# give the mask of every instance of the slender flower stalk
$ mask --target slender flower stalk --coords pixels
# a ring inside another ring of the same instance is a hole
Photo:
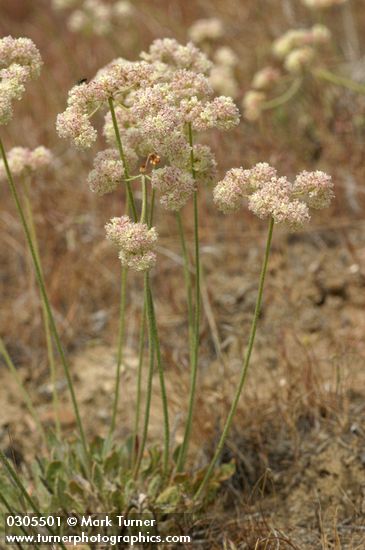
[[[284,93],[279,96],[265,102],[261,107],[262,110],[267,110],[276,108],[283,105],[291,100],[299,91],[301,87],[303,79],[299,77],[293,80],[291,85]]]
[[[134,220],[135,222],[137,219],[137,212],[131,186],[129,179],[130,178],[128,164],[124,151],[120,134],[117,120],[114,105],[113,99],[110,97],[108,101],[111,114],[116,139],[119,153],[124,166],[125,178],[126,183],[127,193],[129,204],[131,208]]]
[[[41,293],[42,312],[46,343],[48,360],[50,369],[52,388],[52,397],[55,420],[56,432],[59,437],[61,434],[61,427],[59,415],[59,402],[57,390],[57,383],[56,366],[49,320],[48,321],[47,310]],[[28,182],[24,181],[24,194],[25,214],[37,258],[43,279],[44,275],[39,250],[38,242],[32,207],[30,199],[29,187]]]
[[[132,465],[135,465],[135,458],[138,440],[137,442],[139,427],[141,408],[142,380],[142,374],[144,358],[145,333],[146,315],[146,302],[144,301],[139,337],[138,356],[137,382],[136,389],[136,400],[135,415],[132,440]],[[146,223],[148,216],[148,193],[146,177],[142,174],[141,178],[142,186],[142,206],[140,219],[141,223]]]
[[[156,193],[155,189],[152,189],[151,199],[151,203],[149,216],[148,221],[148,226],[151,227],[153,223],[153,219],[155,203]]]
[[[3,358],[13,377],[18,387],[19,391],[22,396],[23,400],[29,411],[34,421],[35,422],[45,444],[48,445],[46,434],[37,411],[36,410],[33,405],[29,394],[26,390],[20,378],[16,368],[10,356],[2,339],[0,337],[0,354]]]
[[[192,290],[191,271],[189,257],[186,242],[184,229],[182,219],[179,210],[176,214],[176,218],[180,240],[181,249],[183,257],[184,265],[184,275],[186,291],[187,298],[188,314],[189,336],[190,348],[191,358],[192,356],[193,337],[194,325],[194,316],[192,298]]]
[[[121,370],[124,352],[125,324],[126,297],[127,285],[127,268],[123,266],[121,273],[120,303],[119,324],[118,344],[117,361],[117,365],[114,396],[112,417],[109,435],[109,440],[110,442],[115,429],[119,399],[120,387]],[[127,194],[127,213],[131,207],[134,217],[137,217],[136,210],[129,178],[128,164],[125,156],[115,112],[113,99],[109,98],[108,102],[112,118],[119,154],[123,163],[126,182]]]
[[[134,469],[134,478],[137,478],[142,460],[147,439],[150,415],[152,394],[152,384],[155,360],[155,344],[153,338],[149,337],[149,365],[147,377],[146,398],[144,420],[141,442],[139,446],[137,460]],[[147,310],[147,306],[149,299],[149,288],[148,290],[149,283],[145,274],[144,289],[144,306]]]
[[[189,399],[187,418],[183,442],[181,448],[177,464],[177,471],[182,471],[184,466],[188,450],[191,431],[196,389],[196,383],[198,367],[199,336],[201,307],[200,284],[200,257],[199,234],[198,190],[195,190],[193,195],[194,215],[194,238],[195,260],[195,306],[194,329],[192,348],[191,367],[191,375]],[[190,150],[191,173],[194,180],[196,180],[196,172],[194,166],[194,147],[192,126],[190,122],[188,125],[188,133]]]
[[[222,451],[234,418],[247,374],[256,334],[257,326],[260,314],[265,280],[268,264],[273,232],[274,220],[272,217],[270,220],[263,263],[260,276],[258,291],[253,319],[251,327],[248,345],[243,363],[239,382],[222,434],[211,462],[201,483],[193,499],[197,501],[202,494],[212,474]]]
[[[142,374],[144,359],[145,335],[146,313],[146,304],[144,303],[142,314],[140,333],[139,337],[138,358],[137,380],[136,393],[136,398],[135,415],[133,431],[132,442],[132,465],[135,465],[135,456],[137,448],[138,440],[137,441],[140,421],[141,409],[142,381]]]
[[[120,389],[121,369],[123,361],[124,351],[125,329],[125,320],[127,285],[127,278],[128,270],[126,267],[122,267],[121,272],[120,297],[119,318],[118,343],[117,358],[117,369],[116,373],[114,397],[113,406],[112,417],[109,434],[109,440],[111,441],[115,428],[118,406]]]
[[[357,82],[349,78],[338,75],[326,69],[318,69],[314,71],[314,76],[332,83],[332,84],[343,87],[360,94],[365,94],[365,85]]]
[[[163,465],[164,473],[167,473],[170,441],[169,422],[167,396],[160,347],[157,325],[155,316],[153,300],[148,273],[146,270],[145,277],[145,298],[146,310],[149,328],[150,348],[152,347],[151,338],[153,338],[153,346],[155,349],[160,382],[164,421],[164,446]],[[137,223],[137,212],[132,189],[130,185],[128,164],[123,147],[117,119],[112,98],[110,97],[108,101],[112,118],[113,126],[120,157],[123,163],[127,189],[128,198],[131,209],[134,222]],[[146,193],[145,179],[143,179],[144,183],[143,197],[145,202],[147,200]],[[142,206],[142,212],[145,217],[147,216],[147,206]],[[137,462],[138,469],[140,464],[141,455]]]
[[[147,290],[146,296],[147,300],[147,316],[149,328],[149,340],[154,342],[156,354],[156,358],[159,375],[163,408],[164,434],[163,470],[164,474],[166,475],[168,467],[170,439],[168,405],[166,389],[164,380],[164,376],[162,360],[156,320],[154,306],[150,284],[148,271],[145,272],[145,282]]]
[[[27,243],[30,251],[35,270],[37,282],[39,286],[43,301],[46,309],[51,331],[58,351],[67,381],[68,386],[77,423],[85,458],[88,462],[89,453],[85,435],[79,411],[76,395],[74,389],[69,366],[58,332],[48,297],[44,280],[35,249],[31,234],[18,194],[12,174],[9,167],[5,150],[1,138],[0,141],[0,151],[4,164],[10,189],[15,202],[16,206],[26,238]]]

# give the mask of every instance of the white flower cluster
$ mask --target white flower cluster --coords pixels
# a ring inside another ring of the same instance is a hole
[[[21,99],[25,90],[25,84],[28,80],[38,77],[42,64],[42,60],[39,51],[31,40],[27,38],[15,38],[8,36],[0,39],[0,125],[6,124],[12,118],[12,101]]]
[[[328,28],[321,24],[317,24],[309,29],[291,29],[274,41],[272,47],[272,52],[276,59],[276,66],[270,65],[259,70],[254,76],[251,85],[251,89],[244,95],[242,103],[246,119],[253,121],[257,120],[265,108],[265,105],[269,98],[267,94],[286,76],[297,77],[310,70],[312,66],[318,59],[320,48],[328,44],[331,38],[331,34]]]
[[[272,217],[275,223],[287,225],[290,229],[294,230],[299,228],[310,219],[309,208],[320,209],[327,208],[334,196],[332,178],[322,171],[309,172],[305,171],[300,173],[292,184],[286,177],[278,177],[276,169],[265,163],[259,163],[250,169],[236,168],[230,170],[214,189],[214,200],[218,208],[225,213],[238,210],[247,200],[249,209],[260,218]]]
[[[7,158],[9,167],[12,174],[17,176],[21,176],[34,173],[51,166],[54,161],[54,157],[50,150],[42,146],[40,146],[32,150],[22,147],[15,147],[7,153]],[[0,162],[0,181],[5,181],[7,177],[4,163],[2,159]]]
[[[212,180],[216,171],[216,161],[209,147],[196,143],[192,149],[189,140],[189,130],[199,132],[214,128],[227,131],[239,123],[239,111],[230,97],[223,96],[215,97],[208,77],[212,65],[204,53],[191,43],[183,46],[171,38],[153,42],[148,51],[141,54],[141,61],[131,62],[118,58],[98,72],[94,79],[73,88],[70,92],[66,111],[58,116],[57,127],[59,135],[71,139],[77,147],[87,148],[96,140],[97,132],[90,122],[90,117],[97,109],[108,106],[108,100],[114,100],[116,120],[122,139],[125,158],[130,169],[136,166],[138,158],[145,159],[154,155],[166,166],[153,170],[152,185],[159,192],[162,206],[167,209],[176,211],[182,207],[193,193],[198,182]],[[101,194],[113,191],[124,178],[123,164],[116,150],[116,138],[114,121],[110,112],[106,113],[103,133],[111,149],[97,154],[93,171],[89,174],[89,185],[94,192]],[[193,168],[195,179],[191,178]]]
[[[58,10],[66,10],[71,9],[73,10],[69,16],[68,21],[68,26],[72,32],[80,32],[86,34],[107,35],[117,25],[129,23],[134,14],[134,8],[129,0],[118,0],[113,3],[108,3],[102,0],[53,0],[53,7]]]

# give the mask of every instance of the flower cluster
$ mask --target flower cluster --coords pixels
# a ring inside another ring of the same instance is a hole
[[[249,169],[237,168],[229,171],[222,181],[218,183],[214,190],[214,200],[218,208],[225,213],[238,210],[247,199],[249,209],[260,218],[272,217],[275,223],[284,224],[294,230],[300,227],[310,219],[309,208],[321,209],[328,207],[334,195],[331,177],[320,171],[300,173],[292,184],[286,177],[278,177],[276,170],[266,163],[260,163]]]
[[[76,10],[70,15],[68,23],[70,30],[87,34],[107,35],[112,30],[113,26],[130,20],[134,13],[133,5],[127,0],[123,0],[119,1],[114,4],[106,4],[100,0],[85,0],[80,9]]]
[[[7,154],[7,158],[10,170],[14,176],[21,176],[33,173],[46,168],[52,164],[54,160],[53,155],[50,150],[42,146],[40,146],[32,150],[21,147],[16,147],[10,150]],[[0,181],[6,180],[6,172],[4,162],[0,160]]]
[[[315,47],[327,44],[331,38],[331,34],[328,28],[321,24],[317,24],[310,29],[296,29],[287,31],[284,35],[275,40],[272,47],[274,55],[280,59],[284,60],[294,52],[302,48],[311,48],[315,54]]]
[[[162,206],[168,210],[177,211],[181,209],[194,192],[195,188],[195,182],[190,173],[173,166],[167,166],[153,172],[151,181],[152,187],[158,190],[160,194],[160,202]]]
[[[39,76],[40,71],[42,64],[40,53],[32,41],[27,38],[15,38],[8,36],[0,39],[0,125],[5,124],[12,118],[12,100],[20,100],[25,90],[25,83],[30,79]]]
[[[230,48],[225,46],[217,49],[213,54],[214,64],[213,68],[212,68],[209,80],[214,90],[218,93],[236,98],[239,92],[239,87],[235,73],[236,66],[238,65],[238,58],[234,51]]]
[[[52,0],[52,5],[55,9],[59,10],[63,10],[73,8],[77,6],[79,2],[79,0]]]
[[[204,45],[205,42],[213,42],[221,39],[224,35],[224,26],[222,21],[218,18],[213,18],[196,20],[191,26],[188,31],[189,36],[192,41],[197,44]]]
[[[211,181],[216,173],[216,161],[210,147],[195,142],[195,133],[211,129],[229,130],[239,123],[239,111],[231,98],[224,96],[215,97],[208,77],[212,65],[205,54],[192,43],[182,45],[172,39],[160,39],[153,42],[148,50],[141,53],[140,60],[135,62],[117,59],[99,71],[91,81],[74,87],[69,93],[67,110],[56,118],[59,136],[71,139],[77,147],[87,148],[96,140],[97,132],[89,119],[99,109],[107,107],[103,133],[110,147],[96,156],[93,169],[89,174],[88,181],[91,190],[100,195],[114,191],[124,179],[127,171],[134,179],[143,174],[158,193],[162,207],[175,212],[181,209],[196,190],[199,183]],[[149,269],[156,262],[153,247],[156,237],[155,230],[150,230],[143,224],[133,223],[126,217],[113,220],[107,226],[107,237],[119,246],[121,263],[138,270]],[[132,175],[139,162],[139,175]]]
[[[329,8],[335,6],[344,4],[348,2],[348,0],[302,0],[302,3],[306,6],[310,8],[317,9]]]
[[[156,68],[160,65],[160,71],[168,70],[185,69],[197,73],[208,74],[211,69],[212,64],[204,53],[191,42],[184,46],[180,44],[174,39],[165,38],[155,40],[151,45],[148,52],[142,52],[140,57],[144,60],[155,64]]]
[[[97,137],[97,130],[91,125],[90,117],[107,103],[110,98],[121,100],[133,89],[143,85],[151,76],[151,68],[146,62],[130,62],[123,59],[117,59],[102,70],[89,82],[85,82],[72,88],[69,93],[67,109],[57,117],[57,130],[60,137],[71,139],[77,147],[84,149],[90,147]]]
[[[158,236],[155,228],[150,228],[144,223],[133,223],[128,216],[123,216],[119,218],[113,218],[105,225],[107,239],[117,246],[119,250],[119,257],[123,266],[128,267],[137,271],[144,271],[148,270],[154,266],[156,262],[156,258],[155,249]]]
[[[216,49],[216,43],[224,37],[225,29],[222,21],[217,18],[212,18],[208,19],[199,19],[192,24],[188,32],[189,36],[193,42],[203,48],[203,50],[213,58],[214,64],[211,70],[209,78],[210,83],[216,93],[234,98],[238,96],[239,88],[235,73],[235,70],[238,63],[238,58],[234,51],[228,46],[220,46]]]
[[[53,0],[53,7],[58,10],[73,9],[68,19],[68,26],[72,32],[81,32],[88,35],[95,34],[104,36],[111,32],[115,26],[131,21],[130,20],[134,13],[134,8],[129,0],[119,0],[113,3],[107,3],[101,0]]]
[[[245,116],[248,120],[257,120],[266,107],[265,105],[268,101],[268,95],[276,86],[282,82],[285,76],[299,77],[306,71],[310,70],[313,64],[318,58],[319,49],[330,42],[331,34],[328,28],[321,24],[317,24],[309,29],[294,29],[288,31],[273,42],[272,51],[276,59],[276,63],[280,62],[280,67],[270,65],[265,67],[257,72],[252,79],[251,88],[245,95],[242,102]]]
[[[191,149],[188,133],[189,125],[192,131],[203,131],[213,128],[229,130],[239,123],[239,111],[230,97],[223,96],[215,97],[208,78],[211,64],[203,53],[192,44],[182,45],[171,39],[155,40],[147,52],[141,54],[142,60],[134,63],[117,60],[101,70],[91,82],[76,87],[70,91],[67,111],[58,117],[57,125],[59,134],[63,137],[71,137],[78,146],[89,146],[96,138],[96,131],[91,125],[89,117],[92,112],[106,101],[108,95],[119,100],[115,110],[116,121],[121,135],[128,164],[135,166],[137,157],[150,158],[151,154],[157,155],[166,168],[158,170],[153,177],[153,186],[160,191],[162,206],[173,211],[182,208],[194,189],[191,173],[193,169],[196,182],[211,181],[216,171],[216,162],[210,147],[197,144]],[[88,179],[92,189],[100,194],[114,190],[119,180],[109,159],[100,156]],[[103,133],[109,145],[115,149],[116,143],[114,121],[109,111],[105,117]],[[129,75],[124,81],[119,77],[128,71]],[[112,176],[105,172],[106,167],[112,171]]]
[[[99,195],[103,195],[114,191],[122,182],[125,175],[123,162],[120,159],[119,152],[115,149],[109,148],[97,154],[94,161],[94,168],[90,173],[88,177],[88,183],[91,191]],[[133,166],[137,161],[137,157],[134,151],[128,147],[125,151],[125,153],[129,166]]]

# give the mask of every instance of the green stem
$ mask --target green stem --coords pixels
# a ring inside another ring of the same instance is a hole
[[[292,99],[298,92],[302,84],[303,80],[302,78],[296,78],[288,89],[283,94],[264,103],[262,107],[263,110],[268,110],[276,108],[286,103]]]
[[[324,69],[318,69],[313,72],[314,76],[332,83],[335,85],[344,87],[350,90],[360,94],[365,94],[365,85],[354,81],[348,78],[335,74],[328,70]]]
[[[55,418],[56,433],[59,439],[61,436],[61,426],[59,413],[60,409],[57,388],[57,377],[55,359],[49,320],[48,319],[46,307],[41,293],[42,314],[46,341],[47,353],[49,363],[52,387],[52,399]],[[34,249],[43,279],[44,279],[44,274],[41,261],[37,236],[32,207],[30,199],[30,192],[29,187],[26,181],[24,181],[24,192],[25,213],[28,224],[31,237],[34,245]]]
[[[0,449],[0,461],[3,465],[6,471],[8,476],[15,484],[26,501],[30,506],[33,512],[38,515],[42,515],[40,510],[34,501],[30,496],[27,491],[20,479],[17,473],[11,465],[6,457]],[[46,524],[46,528],[51,535],[56,535],[55,531],[51,527]],[[63,550],[67,550],[64,544],[60,542],[60,546]]]
[[[145,274],[145,285],[147,290],[145,296],[147,300],[146,304],[147,308],[147,315],[150,343],[153,341],[156,353],[156,357],[160,383],[163,411],[164,433],[163,473],[166,474],[168,469],[169,451],[170,441],[169,422],[168,405],[166,388],[165,384],[163,367],[157,326],[153,301],[149,278],[148,270]]]
[[[149,228],[151,228],[153,223],[154,210],[155,204],[156,190],[154,189],[152,189],[151,200],[150,213],[148,223]]]
[[[250,332],[248,346],[243,363],[239,382],[226,422],[220,439],[217,446],[215,453],[203,479],[194,497],[194,500],[199,499],[207,484],[212,474],[216,464],[222,451],[228,434],[235,414],[246,378],[252,352],[262,303],[263,292],[269,257],[272,239],[274,222],[271,218],[269,225],[266,246],[259,282],[258,291],[253,319]]]
[[[113,100],[112,97],[108,100],[115,134],[120,157],[123,163],[125,176],[125,182],[127,190],[128,201],[132,211],[134,221],[137,221],[137,212],[131,186],[129,179],[130,176],[129,173],[128,163],[125,155],[122,143],[115,111]]]
[[[191,375],[189,399],[187,418],[183,442],[181,448],[177,464],[177,471],[182,471],[184,467],[189,445],[192,426],[193,411],[195,402],[196,384],[198,365],[199,335],[201,306],[200,285],[200,257],[199,234],[198,192],[196,188],[193,195],[194,215],[194,237],[195,259],[195,269],[196,273],[195,282],[195,317],[194,322],[193,351],[191,365]],[[191,172],[194,179],[196,182],[196,173],[194,167],[193,134],[190,122],[188,126],[188,131],[190,150]]]
[[[140,417],[141,399],[142,381],[142,374],[144,354],[145,327],[146,309],[146,301],[144,301],[139,338],[138,357],[137,383],[136,394],[136,406],[135,417],[132,440],[132,466],[135,462],[135,457]],[[148,194],[146,177],[142,175],[141,177],[142,187],[142,198],[141,219],[141,223],[146,223],[148,216]]]
[[[176,218],[177,222],[181,248],[183,257],[184,265],[184,277],[186,290],[188,311],[189,334],[190,350],[190,355],[192,359],[193,347],[193,342],[194,320],[193,314],[192,293],[192,285],[190,269],[190,263],[186,243],[183,224],[180,212],[176,212]]]
[[[117,364],[114,397],[112,417],[108,439],[110,444],[115,428],[119,399],[120,389],[121,369],[123,361],[124,349],[125,325],[125,319],[127,287],[127,276],[128,270],[124,267],[122,267],[121,274],[120,297],[119,325],[118,336]]]
[[[147,216],[148,205],[147,184],[145,176],[141,175],[142,189],[142,202],[141,215],[140,219],[141,223],[147,223],[148,214]]]
[[[141,326],[139,338],[138,365],[137,378],[136,401],[136,408],[132,442],[133,446],[132,451],[132,465],[135,461],[135,455],[139,428],[141,408],[142,379],[143,361],[144,357],[145,335],[146,304],[144,303],[142,315]]]
[[[16,206],[26,238],[27,243],[31,254],[35,270],[37,280],[45,307],[46,309],[52,335],[54,339],[61,361],[67,381],[77,423],[82,444],[86,459],[88,459],[89,454],[78,406],[69,367],[57,329],[49,301],[44,280],[37,257],[29,228],[25,218],[24,212],[20,202],[18,194],[8,163],[4,147],[0,138],[0,149],[4,164],[11,192],[15,202]]]
[[[22,396],[23,400],[27,407],[32,417],[35,422],[40,433],[46,445],[47,445],[47,439],[46,434],[41,422],[38,414],[32,403],[32,401],[21,380],[14,364],[10,357],[8,352],[2,339],[0,337],[0,353],[3,357],[5,362],[11,373],[17,385]]]
[[[138,451],[137,461],[134,470],[134,478],[137,478],[142,460],[147,439],[150,415],[152,392],[152,386],[154,367],[155,351],[154,340],[150,332],[150,325],[149,327],[149,366],[147,378],[146,399],[145,406],[144,423],[141,441]],[[147,306],[149,298],[149,288],[148,275],[146,272],[144,283],[144,307],[147,311]]]
[[[152,293],[150,287],[149,277],[145,277],[145,283],[148,287],[148,291],[145,295],[145,299],[148,298],[146,306],[150,329],[150,334],[154,340],[154,346],[156,350],[156,354],[161,390],[163,406],[164,422],[164,454],[163,463],[165,472],[167,472],[169,452],[169,424],[167,399],[160,347],[157,325],[155,317]],[[124,153],[122,142],[116,117],[112,98],[109,98],[109,104],[113,122],[114,130],[121,159],[123,163],[126,181],[129,203],[131,207],[134,222],[137,222],[138,218],[133,195],[129,180],[129,173],[127,160]]]

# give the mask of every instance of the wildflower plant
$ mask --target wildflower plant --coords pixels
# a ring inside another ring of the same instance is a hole
[[[338,74],[333,67],[335,59],[333,55],[333,38],[330,29],[322,23],[317,23],[309,28],[302,28],[290,29],[274,40],[271,46],[271,63],[258,70],[253,76],[250,87],[244,95],[242,102],[242,106],[245,118],[250,121],[256,121],[267,111],[275,109],[289,102],[302,90],[307,81],[314,80],[325,81],[340,87],[344,87],[358,94],[365,94],[365,88],[363,84]],[[342,4],[346,4],[348,0],[302,0],[303,4],[314,11]]]
[[[134,15],[134,8],[132,4],[129,0],[117,0],[112,3],[108,3],[103,0],[52,0],[52,5],[54,9],[60,11],[69,10],[67,24],[70,30],[76,33],[81,33],[85,35],[91,35],[108,36],[114,30],[132,20]]]
[[[90,117],[97,110],[108,107],[103,133],[111,148],[98,154],[89,181],[91,188],[100,194],[111,192],[119,185],[126,184],[128,203],[126,215],[111,220],[106,226],[107,236],[119,249],[119,257],[123,267],[145,272],[145,311],[148,317],[150,349],[155,349],[163,399],[165,442],[164,463],[167,470],[170,440],[168,410],[160,348],[148,271],[155,265],[157,233],[153,227],[151,211],[157,194],[163,208],[175,212],[184,254],[187,292],[192,376],[186,430],[178,461],[179,471],[184,467],[191,430],[197,376],[200,315],[200,275],[198,189],[202,182],[213,179],[216,163],[211,149],[195,142],[195,133],[215,128],[228,131],[239,123],[239,113],[231,98],[222,96],[215,97],[208,78],[212,65],[204,53],[191,43],[184,46],[171,39],[155,40],[147,52],[141,53],[141,60],[134,62],[118,59],[101,69],[90,82],[75,87],[70,91],[67,110],[57,117],[57,128],[60,136],[70,138],[77,147],[88,148],[96,138],[96,130],[91,126]],[[195,260],[195,309],[193,313],[189,260],[186,253],[186,245],[180,210],[191,197],[194,204]],[[141,181],[143,201],[139,215],[132,187],[137,180]],[[139,463],[143,452],[147,433],[149,410],[146,411]],[[153,373],[154,357],[151,353],[149,380]],[[117,380],[119,381],[122,351],[119,355]],[[124,326],[124,313],[121,308],[120,326]],[[139,165],[141,169],[135,175],[131,171]],[[116,391],[114,411],[116,411],[118,396]],[[125,285],[121,291],[125,295]],[[149,408],[150,395],[147,399]]]
[[[333,196],[333,183],[325,172],[301,172],[293,181],[278,175],[275,168],[264,162],[249,168],[232,168],[215,187],[212,195],[217,208],[226,214],[239,210],[244,205],[259,218],[268,220],[268,233],[252,326],[236,392],[217,447],[209,466],[190,479],[185,473],[196,398],[201,314],[201,270],[199,228],[199,198],[204,183],[216,181],[217,165],[213,150],[199,142],[200,133],[210,130],[229,131],[239,124],[239,112],[231,97],[215,96],[209,78],[213,66],[207,56],[191,42],[183,46],[173,39],[158,39],[134,62],[117,58],[97,72],[93,79],[75,86],[70,90],[65,111],[58,115],[56,125],[59,136],[67,139],[79,150],[87,150],[97,141],[98,131],[92,120],[98,111],[104,116],[103,134],[108,147],[97,153],[88,180],[91,191],[99,195],[126,189],[125,210],[105,223],[106,238],[116,250],[121,265],[120,310],[117,363],[111,423],[108,438],[95,448],[87,443],[67,360],[63,350],[48,297],[31,221],[24,211],[14,180],[53,161],[51,155],[43,147],[32,151],[16,148],[7,155],[0,140],[3,163],[0,167],[0,179],[6,176],[20,216],[32,258],[48,324],[66,376],[80,434],[80,442],[76,446],[75,468],[89,481],[94,477],[99,480],[107,466],[121,475],[120,464],[132,470],[132,480],[124,481],[136,493],[140,474],[160,491],[177,505],[182,501],[168,485],[171,480],[185,480],[185,489],[196,504],[209,488],[211,480],[223,480],[226,474],[216,466],[231,426],[247,375],[260,312],[274,226],[279,223],[294,231],[310,220],[310,208],[328,208]],[[162,353],[150,274],[151,269],[158,269],[158,231],[154,205],[158,199],[162,208],[174,213],[184,260],[184,277],[186,289],[190,363],[190,388],[182,443],[175,451],[172,462],[169,411]],[[135,420],[130,441],[116,455],[113,439],[117,418],[123,357],[127,290],[130,271],[142,274],[144,281],[144,301],[141,325]],[[146,450],[152,395],[152,380],[156,364],[158,372],[162,399],[164,443],[162,453],[150,450],[146,460]],[[32,63],[30,51],[40,66],[40,59],[34,46],[26,41],[28,56],[24,55],[23,39],[19,39],[19,50],[3,56],[8,67],[16,60],[28,68]],[[184,206],[191,200],[193,205],[194,261],[192,270],[185,234]],[[145,407],[142,416],[141,389],[143,378],[144,340],[145,325],[148,330],[148,362]],[[1,453],[0,458],[8,474],[26,494],[25,488]],[[152,482],[148,476],[158,468],[158,479]],[[39,506],[28,495],[31,508],[36,512]],[[4,349],[0,347],[7,363],[11,362]],[[56,470],[61,461],[58,455]]]

